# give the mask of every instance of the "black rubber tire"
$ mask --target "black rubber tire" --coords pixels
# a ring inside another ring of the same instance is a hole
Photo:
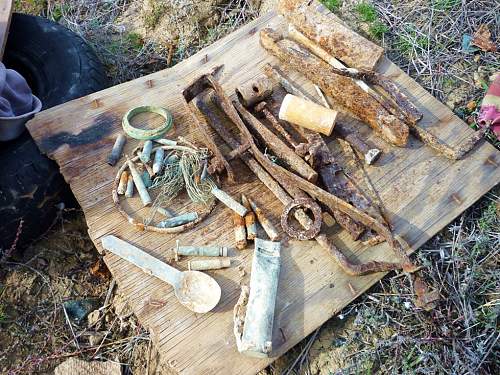
[[[62,103],[106,88],[109,83],[102,65],[92,49],[77,35],[61,25],[44,18],[22,14],[13,13],[4,58],[5,65],[21,73],[27,80],[34,94],[40,98],[45,109]],[[54,221],[58,210],[57,205],[62,202],[68,207],[77,204],[55,163],[42,155],[26,130],[20,137],[13,141],[0,143],[0,254],[11,247],[15,240],[20,221],[23,220],[22,230],[15,246],[20,250],[44,233]]]

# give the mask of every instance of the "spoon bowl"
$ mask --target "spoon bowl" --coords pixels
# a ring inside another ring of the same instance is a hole
[[[179,281],[174,290],[179,302],[189,309],[197,313],[205,313],[213,309],[218,303],[221,297],[221,289],[217,282],[213,278],[206,274],[198,271],[183,271],[179,280]]]

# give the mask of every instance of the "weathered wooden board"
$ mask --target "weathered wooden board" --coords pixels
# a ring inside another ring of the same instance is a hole
[[[175,129],[169,136],[195,136],[189,132],[189,120],[180,102],[181,90],[196,77],[221,64],[225,65],[221,81],[226,92],[233,93],[236,86],[259,75],[263,64],[274,61],[259,47],[258,32],[264,25],[282,23],[274,13],[262,17],[170,69],[161,71],[70,102],[38,114],[27,126],[42,151],[57,161],[65,178],[85,212],[89,233],[97,248],[102,250],[99,239],[104,235],[113,234],[134,244],[165,261],[171,260],[176,238],[185,244],[207,244],[234,245],[230,211],[219,204],[211,215],[193,230],[176,236],[139,232],[126,223],[113,206],[110,192],[115,170],[104,162],[116,136],[121,130],[121,117],[131,107],[148,104],[166,106],[174,113]],[[237,263],[247,272],[244,277],[236,267],[212,273],[223,289],[221,302],[213,312],[202,315],[192,313],[177,303],[171,287],[141,272],[137,268],[109,253],[105,259],[122,292],[127,296],[140,322],[150,330],[164,360],[174,370],[184,374],[252,374],[263,368],[366,290],[384,275],[380,274],[354,278],[346,276],[325,251],[312,241],[284,243],[282,264],[276,313],[273,357],[269,359],[253,359],[238,355],[232,331],[232,309],[239,295],[239,285],[249,280],[252,249],[233,253]],[[416,249],[500,181],[500,153],[487,143],[477,147],[465,160],[454,163],[438,155],[413,138],[406,149],[397,149],[371,137],[385,153],[380,162],[366,170],[385,207],[395,232],[403,237]],[[392,77],[424,112],[422,123],[447,143],[458,144],[473,132],[449,110],[387,59],[380,64],[379,71]],[[235,196],[243,192],[269,208],[277,222],[282,206],[271,193],[244,169],[236,168],[242,184],[225,188]],[[354,259],[362,261],[369,259],[390,260],[394,256],[384,243],[368,250],[351,242],[343,232],[334,236],[337,243]],[[129,139],[125,152],[129,152],[138,144]],[[142,211],[136,199],[127,208]],[[181,212],[183,202],[175,202],[174,209]],[[368,128],[363,125],[363,132],[370,135]],[[307,84],[296,75],[296,82]]]

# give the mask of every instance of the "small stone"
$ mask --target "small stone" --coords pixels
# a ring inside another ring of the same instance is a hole
[[[100,312],[99,310],[95,310],[91,312],[90,312],[87,318],[89,327],[90,326],[93,327],[96,325],[100,318]]]
[[[88,340],[90,345],[92,346],[96,346],[100,345],[100,344],[104,338],[104,334],[101,332],[90,332],[88,336]]]

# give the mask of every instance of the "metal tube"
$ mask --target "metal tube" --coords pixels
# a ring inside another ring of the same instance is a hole
[[[210,259],[196,260],[192,260],[188,262],[188,268],[191,272],[191,270],[199,270],[197,271],[206,270],[226,268],[230,267],[231,263],[230,258],[220,258],[218,259]]]
[[[107,163],[112,166],[114,166],[120,158],[122,152],[125,144],[126,142],[126,136],[123,134],[119,134],[117,138],[116,139],[111,152],[109,156],[108,155]]]
[[[229,208],[233,210],[235,212],[242,217],[244,217],[247,212],[247,209],[222,190],[216,187],[213,187],[211,191],[212,194],[220,201]]]

